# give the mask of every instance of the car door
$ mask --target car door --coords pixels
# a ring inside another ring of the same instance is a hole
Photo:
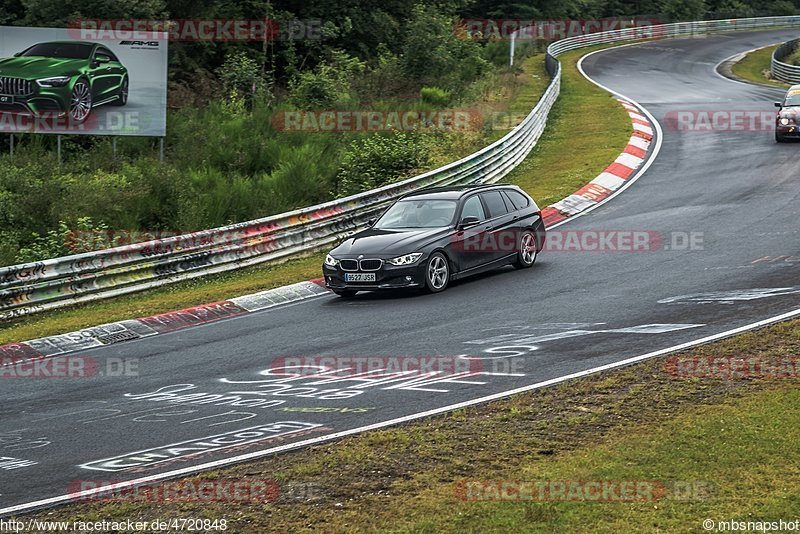
[[[101,48],[100,51],[110,57],[111,61],[109,64],[111,68],[110,70],[111,76],[110,80],[111,82],[110,92],[109,96],[114,95],[114,96],[118,95],[121,85],[126,73],[126,70],[116,55],[108,48]]]
[[[116,57],[106,48],[102,47],[98,47],[95,51],[92,57],[92,84],[93,100],[95,104],[102,102],[107,100],[116,94],[116,90],[121,79],[120,65]],[[100,57],[104,58],[108,61],[103,62],[97,61]]]
[[[485,247],[487,251],[486,260],[491,261],[498,260],[516,252],[518,235],[515,208],[508,205],[500,190],[491,190],[480,194],[482,200],[489,217]]]
[[[458,266],[458,271],[465,271],[478,266],[486,262],[486,255],[484,242],[487,238],[489,226],[487,222],[487,217],[484,206],[478,194],[474,194],[466,199],[462,205],[461,212],[457,219],[457,225],[466,217],[477,217],[479,222],[466,228],[457,227],[450,250]]]

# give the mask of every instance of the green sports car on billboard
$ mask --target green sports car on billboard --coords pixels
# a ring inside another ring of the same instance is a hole
[[[79,123],[84,122],[94,108],[104,104],[125,105],[128,99],[129,79],[127,70],[107,47],[97,43],[66,41],[38,43],[16,54],[12,58],[0,59],[0,113],[22,113],[37,116],[67,116],[69,120]]]

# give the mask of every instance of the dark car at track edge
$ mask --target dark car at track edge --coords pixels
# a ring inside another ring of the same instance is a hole
[[[800,111],[800,85],[793,85],[787,91],[783,101],[779,102],[775,102],[775,107],[779,108],[776,117],[776,123],[775,136],[776,142],[783,142],[789,139],[800,139],[800,116],[797,115]]]
[[[546,233],[540,210],[533,199],[518,187],[510,185],[480,185],[476,186],[456,186],[424,189],[402,196],[366,229],[347,238],[326,256],[323,267],[325,285],[339,296],[350,297],[361,291],[406,288],[421,288],[433,293],[444,290],[451,281],[510,264],[518,268],[532,267],[543,246]]]

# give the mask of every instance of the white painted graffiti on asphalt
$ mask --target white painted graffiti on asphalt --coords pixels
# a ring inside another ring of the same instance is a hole
[[[13,470],[32,466],[37,464],[37,462],[29,460],[25,460],[17,458],[11,457],[0,456],[0,470]]]
[[[79,465],[83,469],[113,472],[123,471],[133,468],[153,465],[181,458],[192,457],[206,453],[224,450],[286,436],[323,426],[321,424],[295,421],[282,421],[273,423],[250,427],[215,435],[137,451],[131,453],[89,462]]]
[[[665,304],[688,303],[712,303],[733,304],[738,301],[747,301],[765,298],[788,295],[800,294],[800,286],[792,286],[794,287],[772,288],[758,288],[699,293],[675,296],[659,300],[658,303]]]
[[[32,432],[28,429],[18,429],[14,430],[0,432],[0,449],[7,451],[18,451],[36,449],[50,445],[52,442],[45,437]]]
[[[519,357],[525,354],[539,350],[539,344],[554,341],[577,337],[600,334],[657,334],[704,326],[704,324],[649,324],[618,328],[588,328],[586,323],[558,323],[531,326],[525,325],[520,325],[505,327],[513,332],[496,334],[484,338],[466,341],[465,344],[482,345],[493,345],[482,351],[489,356],[463,356],[469,359],[499,359]],[[540,330],[559,330],[552,333],[542,334]],[[589,323],[588,326],[598,326],[605,323]]]
[[[106,401],[100,401],[102,405],[108,407],[90,407],[45,414],[32,420],[36,422],[68,418],[72,419],[73,424],[87,424],[104,423],[113,419],[127,419],[136,423],[151,423],[190,424],[199,422],[208,423],[208,427],[230,424],[253,418],[260,415],[254,412],[234,410],[220,411],[206,415],[187,418],[185,417],[198,413],[199,409],[161,407],[132,410],[125,409],[137,401],[133,400],[126,403],[111,404]],[[273,401],[272,406],[281,404],[285,401]]]
[[[229,391],[231,395],[288,396],[332,400],[347,399],[361,394],[368,388],[387,390],[444,393],[451,392],[450,385],[486,385],[487,381],[473,379],[485,377],[524,377],[524,373],[516,372],[515,366],[505,366],[513,368],[492,371],[476,370],[452,372],[435,370],[427,372],[377,369],[351,374],[352,368],[335,369],[323,366],[316,366],[318,373],[308,374],[308,365],[302,365],[302,373],[295,372],[300,366],[271,367],[256,373],[263,378],[252,380],[237,380],[222,378],[220,382],[228,384],[247,385],[256,389]],[[336,386],[332,388],[323,389],[318,386]]]

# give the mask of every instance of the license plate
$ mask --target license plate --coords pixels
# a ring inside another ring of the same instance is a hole
[[[14,102],[14,96],[12,95],[0,95],[0,104],[13,104]]]
[[[345,273],[345,282],[376,282],[376,273]]]

